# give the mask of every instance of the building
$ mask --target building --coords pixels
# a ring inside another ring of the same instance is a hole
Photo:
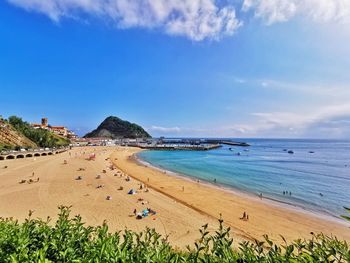
[[[41,120],[41,124],[34,123],[30,125],[32,126],[32,127],[37,129],[39,128],[44,129],[48,129],[48,119],[46,118],[42,118]]]
[[[77,138],[77,136],[74,132],[67,129],[66,127],[62,126],[52,126],[48,124],[48,118],[42,118],[41,120],[41,124],[37,124],[35,123],[31,124],[32,127],[36,129],[45,129],[50,131],[60,136],[70,138],[68,139],[73,139]]]
[[[48,126],[49,130],[54,133],[60,136],[67,137],[68,133],[68,129],[66,127],[62,126]]]
[[[48,125],[48,119],[46,118],[42,118],[41,121],[42,126],[47,127]]]
[[[72,140],[76,140],[78,137],[73,131],[69,130],[67,132],[67,138]]]

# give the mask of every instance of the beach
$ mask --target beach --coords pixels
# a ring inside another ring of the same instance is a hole
[[[240,240],[262,239],[262,235],[266,234],[275,241],[282,243],[281,234],[288,240],[311,237],[310,232],[334,235],[341,239],[350,240],[350,226],[340,220],[296,209],[256,197],[237,193],[202,182],[198,182],[180,177],[168,172],[153,168],[136,160],[134,155],[142,149],[125,147],[79,147],[57,155],[42,157],[0,161],[0,216],[17,218],[22,221],[27,217],[29,209],[34,211],[33,216],[45,219],[48,215],[57,219],[58,205],[72,205],[72,215],[80,214],[88,225],[99,225],[106,219],[111,231],[127,229],[140,231],[148,227],[155,228],[159,233],[169,237],[170,242],[180,248],[192,243],[200,237],[198,229],[207,222],[211,232],[217,228],[220,216],[224,219],[225,225],[231,227],[233,236]],[[134,210],[141,211],[149,207],[157,213],[138,220],[134,217]],[[248,221],[240,219],[245,211],[250,216]],[[93,152],[96,156],[96,160],[86,160]],[[128,195],[130,189],[137,190],[136,194]],[[27,180],[23,184],[20,180]],[[125,180],[130,176],[130,181]]]

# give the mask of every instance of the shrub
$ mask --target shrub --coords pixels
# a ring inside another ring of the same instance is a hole
[[[24,121],[20,118],[15,116],[11,116],[8,121],[16,130],[32,141],[40,147],[51,147],[64,146],[69,144],[71,142],[67,139],[66,139],[59,137],[47,130],[43,129],[34,129],[34,128],[30,126],[30,124]]]
[[[275,244],[265,235],[264,241],[244,242],[240,244],[238,249],[233,249],[233,240],[230,236],[230,229],[224,227],[223,221],[219,219],[219,227],[217,231],[210,235],[205,224],[200,230],[201,238],[185,251],[174,249],[165,238],[158,234],[155,230],[147,228],[142,232],[138,233],[128,230],[113,233],[109,231],[106,223],[96,227],[85,226],[80,216],[70,217],[70,207],[60,207],[59,217],[55,223],[51,224],[49,218],[45,221],[29,217],[23,224],[13,219],[0,219],[0,262],[125,262],[228,262],[337,262],[350,262],[350,252],[347,242],[323,235],[313,235],[311,240],[298,240],[292,243],[279,246]]]

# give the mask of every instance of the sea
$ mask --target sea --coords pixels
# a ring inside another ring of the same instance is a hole
[[[220,148],[207,151],[195,151],[177,150],[173,151],[151,150],[140,152],[138,158],[156,167],[195,179],[206,181],[224,187],[259,196],[261,194],[265,198],[310,211],[337,217],[347,214],[344,207],[350,207],[350,141],[330,140],[273,139],[231,139],[235,141],[243,141],[249,143],[250,147],[243,147],[224,145]]]

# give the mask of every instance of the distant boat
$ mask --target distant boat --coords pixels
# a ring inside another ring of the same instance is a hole
[[[284,149],[282,150],[286,152],[287,150],[288,149]]]
[[[311,152],[311,154],[315,152],[313,151],[309,151],[310,154]]]
[[[239,152],[238,151],[237,156],[240,156],[242,154]]]
[[[228,149],[231,151],[234,149],[230,148]]]
[[[244,151],[248,152],[250,150],[248,149],[244,149]]]
[[[294,154],[294,151],[290,150],[287,152],[290,154]]]

